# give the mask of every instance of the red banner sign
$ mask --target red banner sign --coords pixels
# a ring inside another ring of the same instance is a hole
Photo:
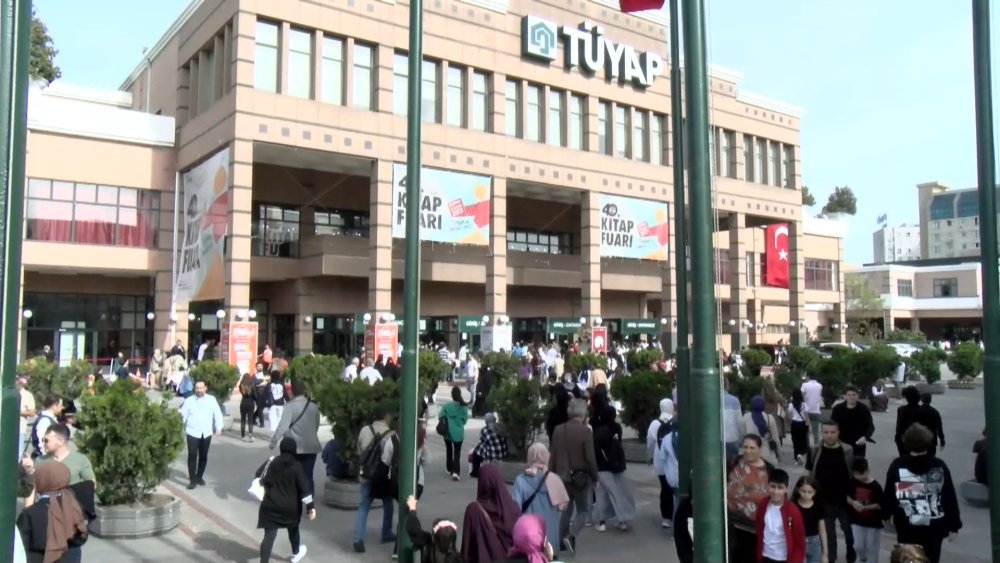
[[[237,368],[240,374],[253,373],[257,359],[258,335],[258,322],[231,322],[224,325],[221,332],[221,358]]]
[[[394,324],[378,324],[372,323],[365,326],[365,360],[375,361],[380,354],[387,360],[391,358],[398,362],[397,354],[398,348],[398,325]]]
[[[606,354],[608,349],[608,331],[607,327],[595,327],[592,329],[591,340],[591,352],[597,354]]]

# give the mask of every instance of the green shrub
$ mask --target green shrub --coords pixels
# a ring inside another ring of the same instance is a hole
[[[532,378],[509,377],[493,387],[487,399],[488,410],[496,413],[509,445],[510,456],[517,461],[525,461],[528,448],[542,430],[547,414],[547,409],[538,407],[542,397],[542,386]]]
[[[847,348],[833,350],[831,357],[820,360],[816,367],[816,378],[823,386],[823,397],[825,405],[829,406],[843,394],[844,390],[854,379],[854,360],[858,354]]]
[[[983,362],[983,352],[976,343],[970,342],[965,342],[957,346],[954,351],[947,359],[947,364],[950,370],[960,379],[973,378],[978,376],[982,372]]]
[[[644,439],[650,423],[660,415],[659,403],[663,399],[671,397],[673,386],[673,375],[661,372],[653,372],[647,369],[632,370],[629,375],[620,375],[614,378],[610,389],[612,397],[622,403],[621,419],[624,424],[634,430],[638,438]]]
[[[794,369],[782,365],[776,368],[774,374],[774,383],[777,390],[784,397],[790,400],[792,391],[796,389],[800,389],[803,382],[803,378],[806,372],[804,370]]]
[[[729,385],[729,393],[733,395],[739,400],[743,410],[747,410],[751,398],[757,395],[762,395],[763,379],[759,376],[745,376],[734,372],[726,374]]]
[[[910,357],[905,359],[911,374],[923,376],[927,383],[932,384],[937,383],[941,378],[941,371],[940,364],[948,360],[948,355],[942,350],[934,348],[925,348],[913,353]]]
[[[445,369],[445,363],[436,352],[428,350],[423,350],[419,352],[418,371],[418,384],[420,397],[426,395],[430,389],[435,388],[439,382],[441,375]]]
[[[290,363],[285,373],[289,381],[302,380],[308,397],[315,398],[320,392],[320,388],[331,381],[342,379],[345,363],[340,357],[332,355],[308,355],[295,357]]]
[[[792,346],[787,348],[787,363],[788,367],[803,374],[815,370],[821,358],[819,352],[814,348],[810,346]]]
[[[665,357],[661,350],[653,348],[637,349],[628,351],[625,357],[627,365],[630,371],[638,371],[649,370],[651,365],[660,361]]]
[[[766,351],[752,348],[748,348],[741,352],[741,356],[743,363],[742,368],[744,375],[751,376],[760,376],[761,367],[771,365],[773,359]]]
[[[143,501],[169,476],[175,460],[183,447],[183,425],[180,414],[164,400],[150,401],[142,389],[136,389],[131,381],[123,380],[110,385],[100,385],[95,395],[85,397],[78,416],[83,429],[73,440],[92,463],[96,477],[97,494],[103,505],[132,505]]]
[[[914,331],[906,329],[895,329],[885,333],[884,340],[892,342],[926,342],[926,337],[924,333],[920,331]]]
[[[191,369],[189,374],[193,382],[205,382],[208,393],[217,399],[220,405],[224,405],[229,398],[240,377],[239,372],[236,367],[226,362],[212,360],[199,362],[196,366]]]
[[[521,360],[509,353],[493,352],[489,352],[484,354],[480,362],[481,371],[485,371],[488,368],[492,369],[495,379],[500,381],[510,376],[516,376],[519,372],[521,365]]]
[[[580,373],[585,363],[589,365],[591,369],[596,369],[607,370],[607,358],[601,355],[590,353],[569,354],[566,360],[566,369],[575,375]]]
[[[26,388],[36,397],[36,402],[40,405],[46,396],[55,395],[67,401],[74,401],[80,397],[87,386],[87,376],[94,374],[94,367],[90,364],[81,360],[72,360],[68,366],[58,366],[54,363],[46,361],[42,358],[36,358],[27,361],[17,366],[17,373],[28,377]]]
[[[876,344],[867,349],[855,354],[854,361],[854,372],[851,382],[860,389],[862,396],[867,396],[875,382],[880,379],[891,379],[899,364],[902,360],[894,348],[885,344]]]
[[[359,379],[349,383],[338,377],[330,380],[316,388],[316,396],[312,397],[324,417],[329,420],[340,447],[338,455],[347,466],[350,474],[356,477],[359,467],[358,438],[361,429],[373,423],[373,413],[376,405],[383,404],[389,409],[394,421],[398,420],[399,404],[399,386],[395,380],[385,380],[369,385],[366,381]]]

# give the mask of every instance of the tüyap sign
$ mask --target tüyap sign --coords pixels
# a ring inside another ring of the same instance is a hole
[[[584,20],[577,28],[565,25],[560,27],[553,22],[531,15],[522,17],[522,55],[547,62],[556,60],[557,44],[561,38],[564,49],[564,65],[569,68],[578,66],[593,75],[603,68],[608,79],[617,78],[621,83],[630,82],[641,88],[650,87],[657,76],[662,74],[664,66],[661,56],[650,52],[637,53],[633,47],[611,41],[603,36],[603,27]]]

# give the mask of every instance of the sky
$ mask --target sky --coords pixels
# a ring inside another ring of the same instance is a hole
[[[768,0],[760,3],[743,0],[707,0],[707,49],[709,62],[741,73],[740,89],[803,108],[801,123],[801,177],[817,199],[816,213],[835,186],[850,186],[858,198],[858,214],[851,219],[845,246],[845,261],[854,264],[871,262],[876,216],[886,213],[890,224],[917,223],[917,183],[940,181],[956,189],[976,185],[976,166],[972,63],[971,0]],[[145,3],[126,0],[33,0],[39,17],[46,23],[59,53],[55,59],[65,82],[97,87],[117,88],[141,60],[144,47],[150,49],[190,0],[157,0]],[[993,38],[994,51],[1000,48],[996,31]]]

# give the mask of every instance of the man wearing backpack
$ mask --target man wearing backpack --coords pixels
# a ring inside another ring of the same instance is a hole
[[[383,501],[383,517],[381,539],[381,543],[393,543],[396,539],[393,526],[394,506],[394,496],[392,483],[396,481],[396,463],[398,438],[391,428],[391,416],[386,405],[377,405],[375,409],[374,422],[360,431],[358,440],[360,491],[360,500],[355,528],[353,548],[356,553],[364,553],[366,550],[364,542],[368,515],[373,499],[378,498]]]
[[[646,440],[647,444],[647,457],[651,462],[655,473],[660,483],[660,493],[659,502],[663,528],[670,528],[674,510],[674,491],[667,481],[664,464],[659,454],[663,437],[673,431],[675,425],[674,414],[674,405],[672,399],[661,399],[660,404],[660,417],[652,421],[648,428]]]

